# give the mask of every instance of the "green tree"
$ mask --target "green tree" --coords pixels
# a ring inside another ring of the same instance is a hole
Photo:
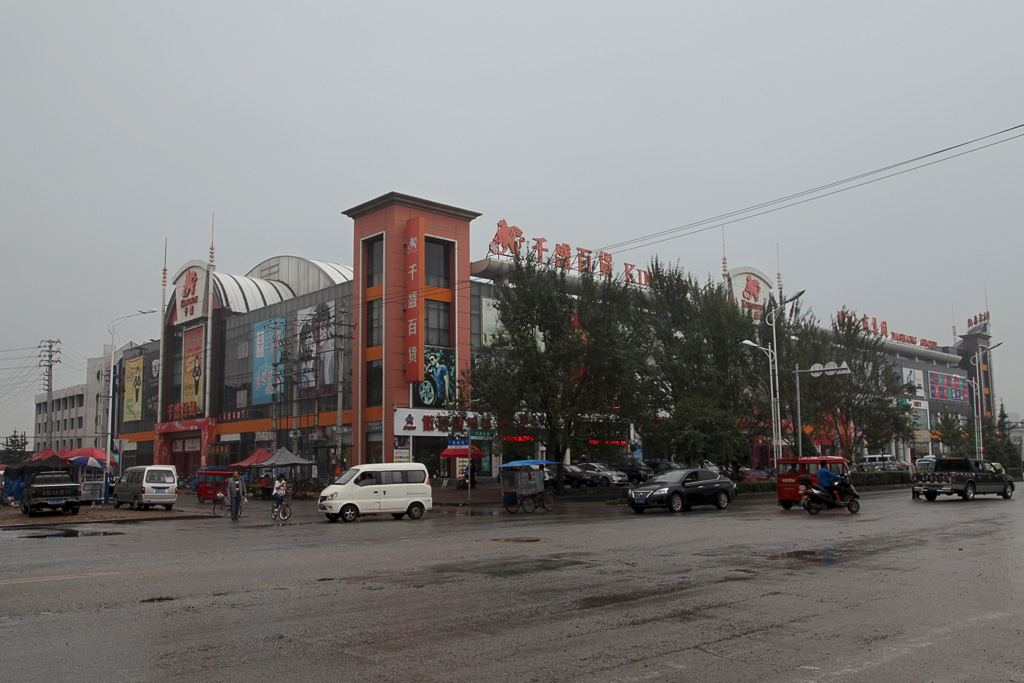
[[[28,456],[28,440],[25,433],[19,433],[15,428],[10,436],[5,437],[2,453],[0,453],[0,461],[6,465],[16,464],[25,461]]]
[[[590,440],[609,430],[608,415],[618,413],[618,397],[637,391],[640,381],[637,369],[642,345],[637,338],[642,331],[632,288],[617,280],[587,272],[570,279],[564,270],[541,264],[527,258],[517,258],[506,277],[496,283],[496,310],[500,331],[482,347],[469,378],[470,395],[463,406],[495,417],[497,437],[529,435],[545,446],[550,460],[561,461],[570,448],[574,454],[599,456]],[[626,431],[629,420],[624,415],[617,433]]]
[[[749,387],[755,360],[742,342],[755,336],[753,317],[732,303],[723,285],[710,281],[702,283],[678,267],[665,266],[655,259],[650,266],[650,287],[638,304],[644,311],[649,334],[643,335],[648,344],[644,352],[643,391],[624,403],[625,412],[632,416],[643,438],[645,457],[660,456],[693,463],[708,460],[721,464],[750,461],[750,440],[744,430],[743,417],[754,414],[755,399]]]
[[[999,462],[1007,469],[1019,472],[1022,468],[1022,456],[1020,447],[1011,439],[1011,431],[1013,427],[1010,422],[1004,407],[1001,403],[996,428],[997,433],[994,452],[991,456],[987,445],[985,449],[985,454],[987,459]]]
[[[948,449],[949,454],[956,457],[963,457],[974,451],[973,425],[968,427],[964,425],[962,419],[958,414],[946,411],[938,415],[935,427],[932,432],[942,446]]]
[[[838,445],[840,454],[851,459],[868,447],[876,448],[895,439],[909,441],[913,439],[914,429],[911,404],[903,398],[914,389],[904,383],[882,349],[882,340],[870,334],[856,315],[844,309],[835,319],[822,351],[827,359],[840,363],[845,361],[851,369],[851,375],[818,378],[813,384],[814,408],[817,412],[816,431]]]

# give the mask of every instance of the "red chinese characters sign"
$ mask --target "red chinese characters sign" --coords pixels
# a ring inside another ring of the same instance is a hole
[[[937,349],[937,342],[918,337],[890,331],[886,321],[879,322],[876,318],[863,315],[860,319],[841,309],[837,314],[837,320],[841,323],[849,319],[856,321],[863,327],[864,331],[894,341],[920,346],[924,348]]]
[[[499,256],[524,256],[523,245],[535,254],[538,263],[551,263],[557,268],[585,273],[593,273],[603,276],[613,275],[613,256],[606,252],[571,246],[567,243],[559,243],[549,246],[546,238],[532,238],[532,244],[526,246],[527,240],[519,227],[509,224],[503,219],[497,222],[497,230],[488,248],[489,253]],[[648,271],[638,268],[635,264],[625,263],[622,274],[627,283],[647,287],[650,281]]]
[[[421,299],[424,267],[424,248],[425,218],[419,217],[408,220],[406,230],[406,271],[405,275],[406,287],[405,291],[406,327],[406,355],[405,362],[407,382],[417,382],[423,380],[423,360],[425,313],[424,303]]]

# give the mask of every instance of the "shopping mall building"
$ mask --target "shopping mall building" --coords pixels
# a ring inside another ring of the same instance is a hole
[[[225,465],[243,460],[259,448],[272,452],[281,447],[318,463],[319,476],[328,476],[348,466],[366,462],[416,461],[445,474],[453,468],[441,455],[454,431],[466,434],[481,451],[480,473],[491,473],[499,460],[541,454],[540,446],[524,435],[493,447],[494,432],[487,418],[470,418],[467,425],[448,425],[457,380],[469,369],[473,352],[496,327],[492,283],[508,268],[508,256],[523,247],[567,269],[611,273],[643,287],[647,273],[631,264],[614,264],[611,255],[532,236],[501,221],[483,259],[471,260],[470,225],[479,213],[397,193],[389,193],[343,212],[353,220],[354,265],[278,255],[259,263],[243,276],[221,273],[214,268],[212,245],[209,261],[187,261],[170,279],[159,340],[123,349],[117,371],[114,414],[123,449],[122,466],[169,462],[185,475],[203,466]],[[892,446],[908,456],[911,446],[919,456],[930,447],[928,429],[941,411],[970,412],[973,352],[989,343],[988,320],[977,321],[955,347],[945,347],[889,330],[866,317],[864,323],[886,338],[885,347],[904,376],[920,388],[914,399],[920,425],[916,443]],[[768,277],[753,268],[724,269],[723,276],[737,301],[758,316],[773,289]],[[631,436],[627,427],[612,427],[598,439],[627,449]],[[37,421],[37,446],[55,442],[38,433],[45,421]],[[44,394],[37,398],[37,415],[47,411]],[[986,398],[991,394],[991,374],[982,381]]]

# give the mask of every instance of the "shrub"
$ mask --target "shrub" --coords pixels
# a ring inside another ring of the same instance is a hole
[[[905,471],[874,471],[870,472],[854,472],[852,475],[852,481],[854,486],[878,486],[910,484],[912,480],[909,472]]]

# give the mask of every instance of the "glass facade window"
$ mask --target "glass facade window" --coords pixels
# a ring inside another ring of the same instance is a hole
[[[427,300],[425,304],[425,344],[429,346],[437,346],[450,347],[450,304],[446,302]]]
[[[372,287],[382,285],[384,281],[384,241],[382,235],[365,241],[366,287]]]
[[[369,302],[367,306],[367,336],[366,343],[368,347],[380,346],[383,342],[383,309],[384,311],[383,299],[376,299]]]
[[[427,286],[451,288],[451,243],[428,239],[425,242],[425,281]]]
[[[381,406],[383,403],[383,365],[381,360],[375,360],[366,363],[367,401],[366,406]]]

